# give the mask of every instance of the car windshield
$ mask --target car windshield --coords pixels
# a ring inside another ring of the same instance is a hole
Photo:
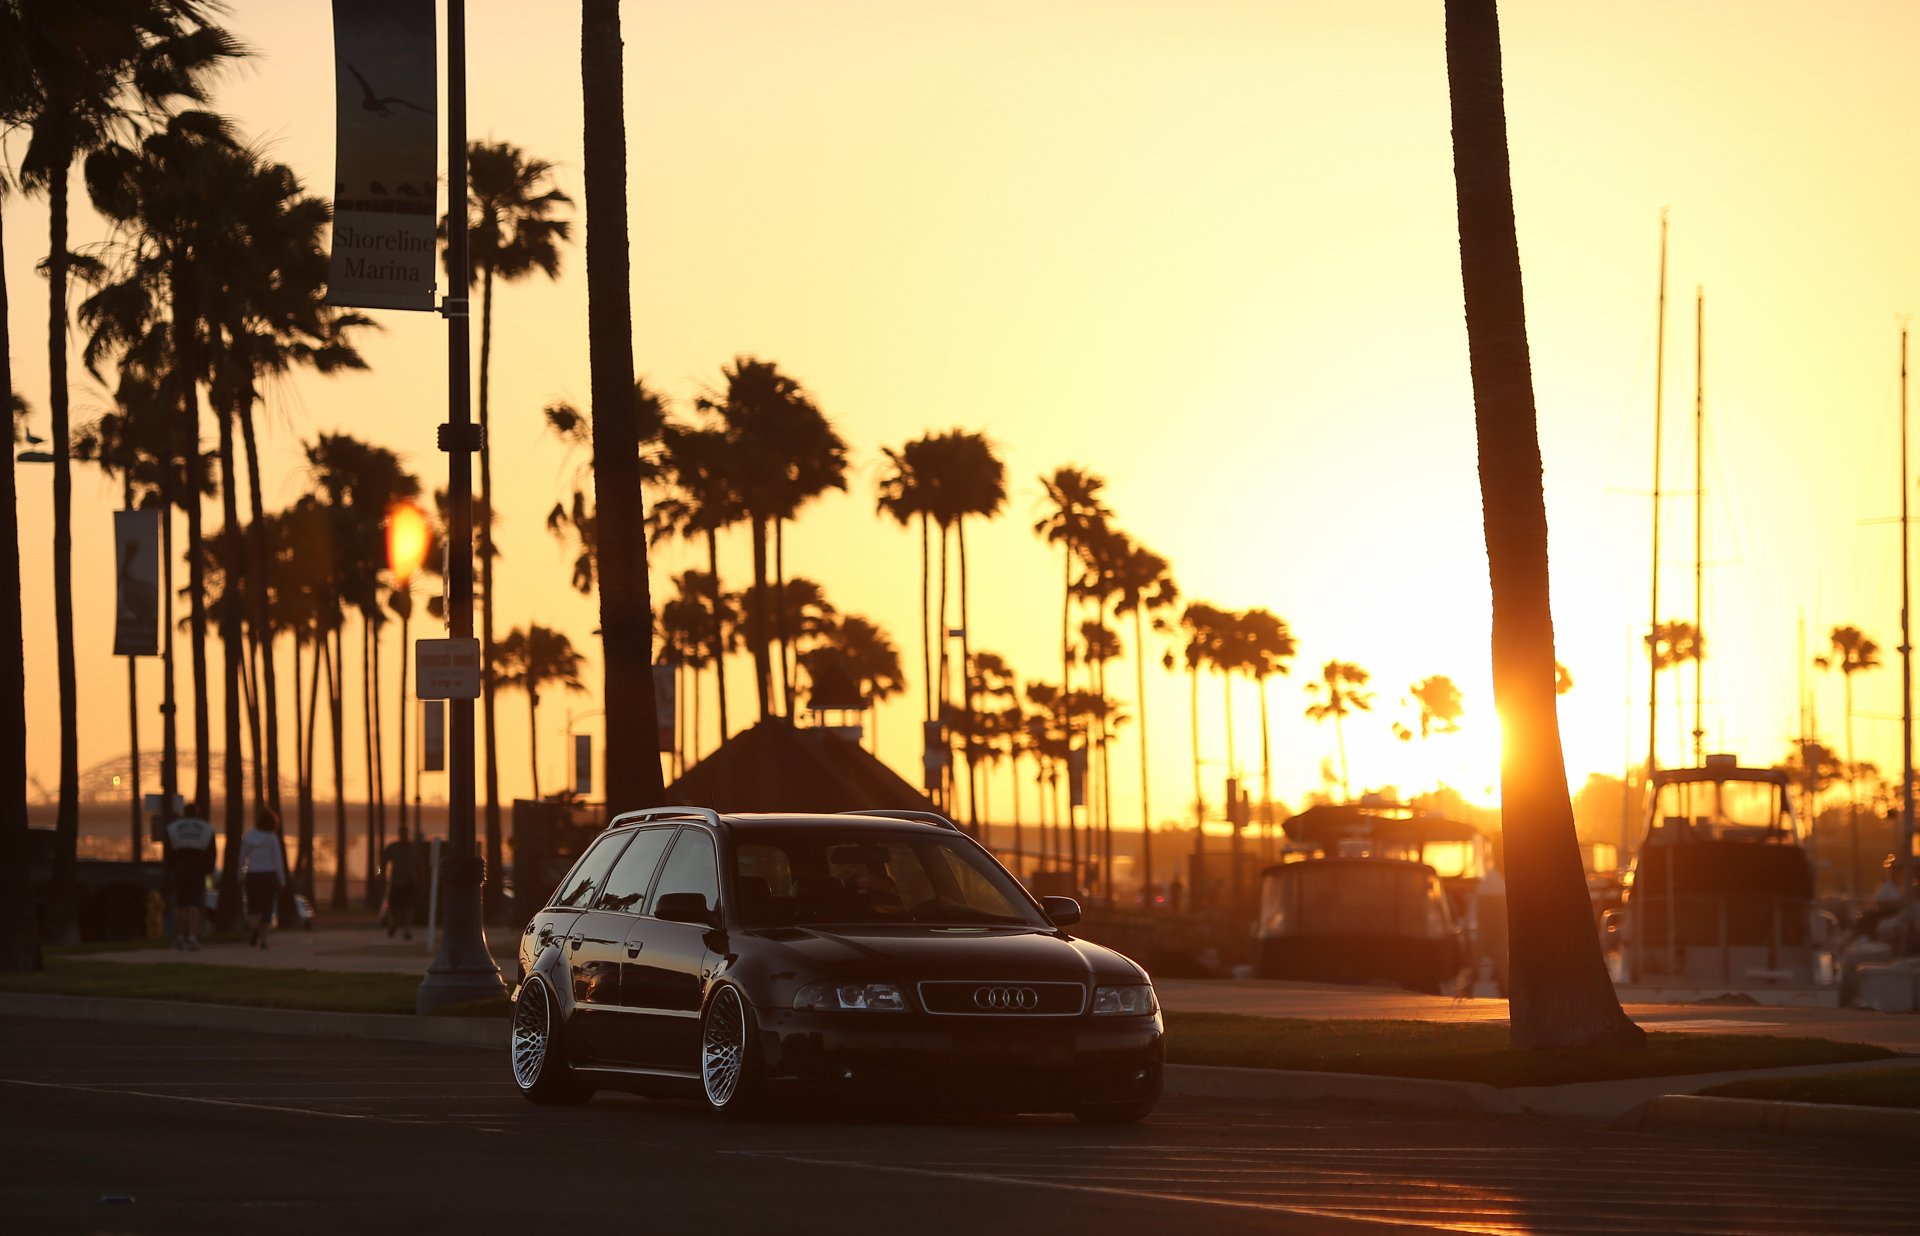
[[[808,830],[784,828],[736,831],[734,849],[737,918],[746,927],[775,927],[805,924],[902,924],[1047,926],[1006,870],[965,839],[928,830],[925,835],[873,830]]]

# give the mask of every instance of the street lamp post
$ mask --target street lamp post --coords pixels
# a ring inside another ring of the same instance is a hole
[[[469,235],[467,223],[465,0],[447,0],[448,277],[450,286],[442,311],[449,324],[449,420],[439,428],[440,446],[449,456],[448,606],[452,634],[457,640],[473,638],[471,456],[478,445],[478,432],[471,419],[469,380]],[[474,706],[471,698],[450,700],[449,805],[449,854],[441,868],[446,887],[445,932],[415,998],[420,1013],[502,995],[505,985],[485,943],[480,900],[485,868],[475,846]]]

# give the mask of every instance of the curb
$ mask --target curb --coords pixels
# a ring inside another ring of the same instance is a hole
[[[111,997],[68,996],[33,993],[0,993],[0,1016],[20,1016],[130,1024],[157,1025],[289,1035],[342,1037],[496,1049],[506,1045],[508,1027],[505,1019],[415,1016],[400,1014],[344,1013],[266,1008],[192,1002]]]
[[[1451,1114],[1523,1115],[1525,1111],[1514,1098],[1491,1085],[1358,1074],[1168,1064],[1164,1070],[1164,1095],[1171,1097],[1247,1100],[1255,1099],[1302,1103],[1338,1101]]]
[[[1637,1126],[1646,1130],[1706,1129],[1737,1132],[1840,1137],[1920,1142],[1920,1110],[1866,1107],[1674,1094],[1649,1101],[1641,1111]]]

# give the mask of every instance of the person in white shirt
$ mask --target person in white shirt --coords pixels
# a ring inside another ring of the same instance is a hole
[[[247,914],[253,926],[249,944],[265,949],[280,889],[287,879],[280,838],[277,834],[279,819],[269,807],[257,810],[254,828],[243,835],[240,865],[243,876]]]
[[[175,913],[175,948],[196,951],[200,948],[199,921],[205,902],[207,876],[214,868],[215,832],[210,822],[200,816],[197,804],[189,804],[186,815],[171,821],[166,827],[167,859]]]

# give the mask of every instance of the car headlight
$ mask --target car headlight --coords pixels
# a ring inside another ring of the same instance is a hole
[[[1158,1006],[1153,987],[1149,984],[1119,986],[1100,986],[1095,988],[1093,1008],[1093,1015],[1144,1015],[1158,1012]]]
[[[905,1011],[906,1005],[900,987],[890,983],[811,983],[800,988],[794,999],[795,1009],[821,1011],[862,1010]]]

